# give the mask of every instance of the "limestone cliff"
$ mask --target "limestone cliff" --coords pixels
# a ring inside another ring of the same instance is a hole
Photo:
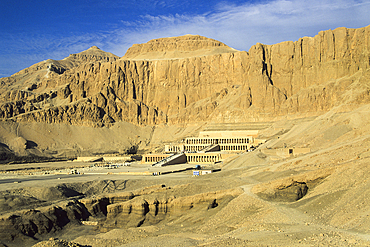
[[[120,59],[95,47],[83,52],[59,61],[50,60],[37,64],[10,77],[1,79],[0,117],[22,121],[72,124],[76,125],[99,126],[110,125],[115,122],[125,121],[136,124],[187,123],[203,121],[216,122],[240,122],[272,119],[281,116],[300,114],[315,114],[326,111],[339,104],[357,104],[369,102],[370,97],[369,84],[369,58],[370,42],[369,27],[357,29],[340,28],[321,32],[314,37],[305,37],[293,42],[285,42],[274,45],[255,44],[248,52],[235,50],[220,42],[200,36],[188,35],[177,37],[152,40],[145,44],[135,45]]]
[[[231,52],[235,52],[236,50],[231,48],[220,42],[212,39],[207,38],[197,35],[184,35],[186,36],[167,38],[155,39],[148,42],[144,44],[134,44],[131,48],[130,47],[123,58],[132,60],[135,59],[139,60],[158,59],[178,59],[190,57],[200,56],[204,56],[216,53]]]

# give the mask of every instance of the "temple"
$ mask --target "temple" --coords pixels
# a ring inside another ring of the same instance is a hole
[[[193,137],[185,138],[181,143],[165,145],[163,154],[147,154],[143,156],[142,163],[154,163],[153,165],[163,166],[172,164],[187,163],[199,164],[210,163],[216,163],[222,161],[226,158],[234,155],[238,153],[251,151],[261,144],[265,142],[265,140],[257,139],[258,134],[258,130],[251,130],[249,131],[206,131],[200,132],[198,137]]]

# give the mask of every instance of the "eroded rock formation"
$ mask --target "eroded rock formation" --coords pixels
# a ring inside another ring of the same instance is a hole
[[[370,101],[370,93],[368,89],[369,67],[369,27],[357,29],[340,28],[321,32],[314,37],[305,37],[293,42],[289,41],[274,45],[255,44],[248,52],[235,50],[217,41],[199,36],[187,35],[179,37],[152,40],[145,44],[135,45],[120,59],[95,47],[79,54],[71,55],[66,59],[58,61],[49,60],[32,66],[10,77],[1,79],[1,93],[0,116],[20,121],[56,123],[64,123],[76,125],[97,126],[109,125],[115,122],[125,121],[136,124],[187,123],[203,121],[220,122],[237,122],[270,119],[285,115],[298,113],[311,114],[326,111],[341,103],[362,103]]]
[[[113,228],[121,228],[155,224],[168,218],[175,219],[187,214],[191,210],[203,213],[220,205],[220,209],[244,192],[239,188],[178,197],[166,194],[174,194],[174,189],[161,184],[133,191],[121,191],[102,194],[77,200],[76,195],[83,197],[90,194],[90,183],[82,184],[71,184],[54,187],[40,188],[42,187],[29,188],[24,191],[33,196],[15,195],[15,191],[2,193],[1,197],[8,202],[0,204],[3,214],[0,218],[1,234],[1,241],[8,242],[15,240],[31,238],[44,239],[46,234],[58,232],[67,226],[76,225],[81,225],[81,222],[99,222],[98,227],[103,231]],[[99,181],[107,184],[103,188],[99,188],[99,184],[94,184],[100,191],[104,191],[106,186],[115,181]],[[28,200],[28,205],[21,204],[19,200]],[[62,198],[66,201],[58,202]],[[52,195],[50,191],[59,196]],[[9,208],[10,204],[14,208]],[[60,197],[61,193],[65,195]],[[38,207],[37,209],[28,209]]]

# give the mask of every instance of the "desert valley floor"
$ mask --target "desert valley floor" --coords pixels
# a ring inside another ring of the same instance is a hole
[[[366,246],[370,244],[369,226],[370,208],[369,199],[370,122],[369,104],[355,109],[337,108],[321,116],[278,121],[261,131],[261,135],[267,138],[267,142],[252,152],[241,153],[217,165],[222,171],[194,177],[191,170],[157,176],[119,174],[125,171],[139,169],[153,169],[137,162],[128,167],[121,167],[117,169],[92,168],[90,163],[63,162],[3,165],[0,185],[1,195],[2,227],[9,230],[1,232],[1,240],[5,246],[33,245],[38,246],[252,246]],[[269,154],[269,150],[286,145],[295,146],[305,142],[313,148],[309,153],[283,158]],[[73,166],[85,174],[77,175],[66,175]],[[181,165],[172,165],[170,169],[178,170]]]

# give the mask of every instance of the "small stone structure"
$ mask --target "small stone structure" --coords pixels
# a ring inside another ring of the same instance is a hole
[[[309,153],[312,150],[309,148],[301,148],[291,147],[289,148],[282,148],[270,149],[266,149],[260,150],[264,153],[270,155],[274,155],[282,158],[286,158],[292,156],[297,156],[297,155]]]
[[[145,154],[144,156],[143,154],[142,162],[145,163],[155,163],[160,161],[172,155],[170,154]]]

